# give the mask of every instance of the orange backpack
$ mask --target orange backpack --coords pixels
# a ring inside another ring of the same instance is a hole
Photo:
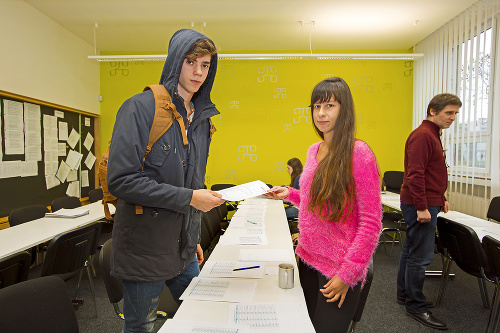
[[[173,122],[173,114],[180,126],[184,145],[188,144],[184,122],[182,117],[176,109],[166,88],[162,85],[158,84],[159,85],[151,85],[144,88],[144,92],[149,89],[153,91],[155,102],[155,113],[154,118],[150,132],[145,154],[142,160],[142,169],[144,166],[145,158],[151,150],[153,145],[169,128]],[[116,208],[117,198],[109,192],[107,184],[107,175],[106,177],[109,154],[109,144],[106,152],[101,156],[98,173],[100,182],[103,192],[103,197],[102,202],[104,206],[105,215],[108,220],[114,220],[109,210],[108,204],[113,204]],[[136,204],[136,214],[142,214],[143,212],[142,206]],[[215,127],[211,124],[211,135],[215,131]]]

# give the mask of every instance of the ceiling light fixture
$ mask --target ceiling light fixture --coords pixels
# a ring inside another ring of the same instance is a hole
[[[272,53],[266,54],[218,54],[218,59],[221,60],[417,60],[423,57],[424,53],[406,53],[396,54],[392,53],[360,54],[353,54],[331,53],[327,54],[297,53]],[[139,61],[164,61],[168,55],[165,54],[161,55],[102,55],[88,56],[89,59],[101,62]]]

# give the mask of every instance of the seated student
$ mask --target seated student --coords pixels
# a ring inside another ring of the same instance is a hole
[[[307,158],[301,178],[301,189],[297,190],[291,187],[275,187],[266,196],[276,199],[285,199],[299,206],[299,220],[300,234],[296,253],[300,258],[298,270],[310,319],[318,333],[346,333],[356,310],[360,293],[372,256],[377,245],[381,230],[381,201],[379,172],[375,155],[365,142],[355,139],[355,116],[353,99],[347,83],[342,78],[332,77],[318,83],[313,90],[311,98],[311,113],[316,131],[322,140],[309,148]]]
[[[299,182],[301,174],[302,174],[303,166],[301,162],[298,158],[291,158],[287,163],[287,171],[291,178],[290,186],[296,189],[300,189]],[[288,220],[298,219],[298,208],[290,204],[289,206],[285,207],[285,212]]]

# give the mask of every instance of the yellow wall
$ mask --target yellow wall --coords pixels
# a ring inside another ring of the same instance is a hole
[[[212,96],[214,102],[221,113],[213,121],[218,130],[213,137],[208,164],[206,179],[207,186],[217,183],[229,183],[238,184],[258,179],[274,185],[289,184],[289,177],[286,171],[286,160],[297,156],[304,164],[307,148],[319,139],[312,127],[309,107],[310,92],[317,82],[329,76],[340,76],[348,83],[353,94],[357,117],[357,137],[367,142],[376,154],[382,172],[389,170],[403,170],[404,143],[412,128],[412,72],[413,62],[398,60],[293,60],[279,61],[257,60],[235,61],[220,61]],[[145,85],[158,83],[163,64],[158,62],[101,63],[101,124],[102,150],[105,150],[111,135],[116,113],[123,101],[132,95],[141,91]]]

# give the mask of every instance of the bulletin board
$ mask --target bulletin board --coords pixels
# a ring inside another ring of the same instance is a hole
[[[50,206],[51,202],[56,198],[70,195],[82,198],[87,197],[90,190],[95,189],[98,185],[96,174],[97,163],[96,152],[100,150],[97,136],[99,120],[98,116],[90,113],[5,92],[0,91],[1,122],[0,197],[0,216],[8,216],[12,210],[31,205],[41,205]],[[64,173],[59,172],[61,165],[69,162],[70,150],[73,158],[71,175],[62,180]],[[20,125],[24,133],[24,141],[21,146],[19,130]],[[56,142],[59,151],[45,151],[50,147],[56,147]],[[22,126],[17,116],[22,112]],[[68,138],[73,131],[72,141]],[[50,122],[52,127],[47,127]]]

